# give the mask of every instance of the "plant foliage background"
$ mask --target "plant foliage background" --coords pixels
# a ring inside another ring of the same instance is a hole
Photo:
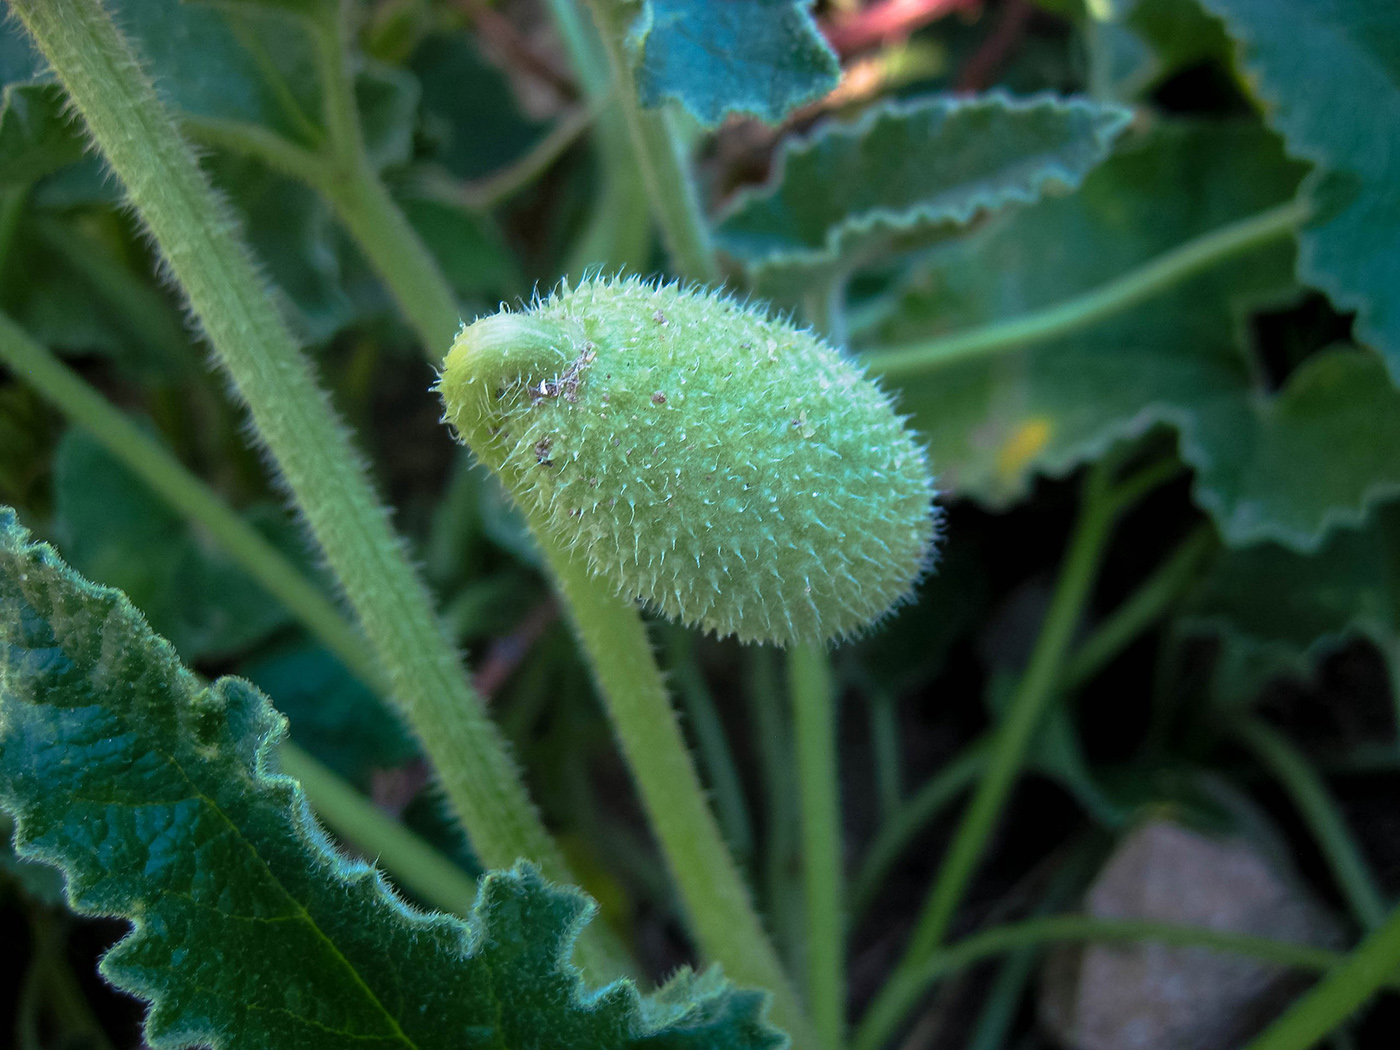
[[[939,568],[888,624],[830,655],[838,705],[848,1008],[856,1046],[1048,1046],[1030,955],[983,962],[912,998],[888,1031],[865,1024],[894,985],[987,748],[1033,677],[1097,480],[1120,478],[1106,526],[1001,811],[951,925],[956,936],[1075,905],[1115,845],[1152,818],[1265,844],[1345,946],[1380,928],[1400,888],[1400,547],[1400,16],[1369,0],[996,0],[938,3],[602,1],[624,31],[625,77],[577,60],[593,41],[588,9],[565,0],[357,0],[343,6],[364,157],[447,282],[464,320],[597,271],[690,276],[671,233],[658,228],[616,93],[661,109],[688,159],[724,279],[821,329],[870,365],[929,444],[946,514]],[[777,1047],[761,994],[729,984],[701,958],[535,544],[500,486],[452,443],[431,388],[438,359],[337,198],[318,32],[334,0],[108,0],[240,228],[369,467],[543,814],[605,926],[633,955],[639,983],[587,988],[566,957],[590,904],[526,866],[494,873],[448,917],[441,894],[392,880],[350,833],[333,843],[278,757],[283,732],[379,814],[412,831],[468,886],[482,868],[444,806],[419,745],[368,683],[268,592],[206,526],[181,513],[51,398],[15,346],[45,346],[330,596],[337,592],[137,223],[16,18],[0,26],[0,501],[16,508],[0,520],[0,942],[13,946],[16,979],[0,990],[0,1019],[20,1047],[129,1046],[154,1046],[475,1045]],[[718,824],[784,960],[800,979],[809,963],[801,887],[797,766],[776,654],[652,626]],[[1342,1046],[1388,1047],[1400,1015],[1384,995],[1350,1021]]]

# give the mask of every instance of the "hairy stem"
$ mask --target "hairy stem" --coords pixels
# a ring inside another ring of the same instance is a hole
[[[649,110],[641,108],[636,82],[622,44],[629,29],[626,6],[619,0],[591,0],[591,5],[616,86],[617,95],[628,129],[637,166],[641,173],[651,206],[675,268],[685,277],[705,283],[717,282],[720,274],[709,230],[702,212],[697,192],[669,112],[663,108]]]
[[[914,375],[954,362],[1045,342],[1079,330],[1124,311],[1230,257],[1292,234],[1311,214],[1307,201],[1299,199],[1202,235],[1093,290],[1038,311],[976,327],[964,332],[885,348],[865,354],[862,359],[873,372],[892,378]]]
[[[1259,719],[1245,719],[1236,728],[1236,734],[1283,786],[1316,840],[1337,884],[1362,928],[1369,931],[1378,928],[1386,919],[1387,907],[1363,854],[1348,830],[1343,817],[1318,774],[1287,738]]]
[[[1344,952],[1207,928],[1131,919],[1101,919],[1073,914],[1028,920],[986,930],[938,950],[921,964],[892,980],[864,1018],[853,1041],[853,1050],[878,1050],[895,1033],[907,1013],[938,980],[982,960],[1022,947],[1057,942],[1152,943],[1172,946],[1205,948],[1227,954],[1239,955],[1310,972],[1333,973],[1323,984],[1329,984],[1350,965]],[[1383,984],[1400,989],[1395,970],[1400,950],[1392,946],[1395,954],[1362,995],[1361,1000]],[[1265,1047],[1251,1046],[1249,1050],[1300,1050],[1311,1044],[1298,1042]],[[1400,922],[1391,922],[1400,934]]]
[[[836,698],[829,657],[824,649],[805,645],[791,649],[788,661],[789,682],[794,718],[801,804],[801,824],[803,840],[803,874],[807,920],[806,925],[808,1004],[824,1050],[838,1050],[844,1040],[846,988],[844,967],[845,927],[838,771]]]
[[[437,263],[390,196],[368,158],[359,121],[349,49],[348,27],[338,4],[330,7],[337,12],[316,34],[317,54],[323,85],[332,163],[323,168],[321,189],[390,290],[401,310],[423,340],[429,359],[435,362],[445,355],[461,322],[454,294]]]
[[[620,745],[683,901],[690,924],[702,953],[738,984],[762,987],[773,993],[772,1020],[788,1031],[799,1050],[817,1046],[798,1000],[759,921],[748,893],[710,810],[670,702],[637,608],[590,574],[586,567],[551,539],[540,521],[532,521],[532,531],[542,548],[594,670]]]
[[[522,856],[536,861],[552,880],[575,881],[532,806],[514,763],[476,695],[372,489],[362,463],[273,304],[229,213],[216,197],[147,76],[97,0],[14,0],[12,5],[59,76],[184,291],[222,365],[227,369],[355,610],[365,634],[387,672],[394,695],[439,772],[444,791],[462,819],[484,864],[506,868]],[[597,936],[586,933],[579,954],[596,976],[611,976],[620,968]]]

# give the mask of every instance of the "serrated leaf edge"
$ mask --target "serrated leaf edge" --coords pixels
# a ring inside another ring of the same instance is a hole
[[[1132,110],[1079,97],[1063,98],[1047,92],[1017,97],[999,88],[972,97],[937,95],[909,100],[890,100],[868,108],[855,121],[826,120],[808,132],[787,138],[774,160],[769,178],[763,184],[737,192],[715,220],[718,239],[723,246],[723,223],[754,201],[764,200],[780,192],[790,156],[811,152],[820,143],[831,137],[860,138],[881,121],[905,119],[929,110],[946,109],[951,115],[962,109],[1001,107],[1016,114],[1045,107],[1069,112],[1078,111],[1107,118],[1094,129],[1095,142],[1106,159],[1116,138],[1133,122]],[[878,207],[832,224],[826,231],[823,249],[776,250],[762,257],[745,260],[746,268],[755,275],[789,266],[833,262],[840,258],[840,242],[845,236],[885,230],[892,232],[910,229],[925,221],[932,223],[947,221],[962,227],[978,215],[1015,203],[1030,204],[1039,199],[1048,185],[1058,183],[1070,191],[1078,187],[1091,169],[1076,172],[1053,161],[1039,169],[1028,187],[1009,187],[998,192],[986,191],[971,195],[965,204],[950,210],[921,204],[902,209]]]
[[[182,664],[170,643],[150,629],[143,615],[120,590],[91,582],[72,569],[50,543],[34,542],[12,508],[0,505],[0,551],[12,553],[18,563],[37,561],[82,592],[114,602],[113,612],[129,614],[144,629],[158,656],[167,660],[191,695],[211,692],[221,695],[230,684],[242,685],[260,703],[256,714],[262,734],[253,749],[252,784],[278,795],[278,788],[291,792],[291,825],[298,839],[328,876],[347,886],[372,878],[374,894],[403,922],[418,927],[447,927],[457,934],[464,959],[473,956],[487,935],[485,908],[493,883],[510,880],[537,881],[555,893],[573,898],[578,905],[557,940],[556,966],[569,978],[569,1002],[562,1008],[589,1012],[611,996],[624,995],[628,1012],[642,1030],[633,1033],[633,1039],[643,1039],[682,1019],[690,1006],[669,999],[666,992],[688,985],[715,989],[725,983],[721,970],[716,965],[699,975],[683,967],[653,996],[643,997],[633,981],[624,977],[590,991],[571,956],[583,928],[597,913],[597,904],[580,889],[548,882],[534,865],[521,859],[509,870],[488,872],[479,880],[477,897],[466,920],[441,912],[423,912],[404,901],[379,868],[341,853],[316,819],[299,781],[279,771],[275,749],[287,735],[288,722],[253,683],[228,675],[206,686]],[[55,867],[63,874],[63,896],[75,914],[128,920],[132,928],[104,954],[98,966],[105,979],[148,1004],[142,1033],[154,1050],[206,1044],[216,1050],[229,1044],[223,1033],[172,1028],[153,1038],[148,1023],[169,999],[163,992],[117,968],[122,956],[148,934],[143,916],[105,910],[78,898],[62,856],[34,844],[27,835],[25,815],[0,782],[0,800],[14,820],[13,840],[16,856]],[[748,992],[735,989],[735,993],[758,996],[757,1020],[771,1031],[773,1050],[786,1050],[788,1036],[765,1022],[772,994],[761,990]],[[0,727],[4,724],[5,697],[0,692]],[[307,921],[320,932],[319,924],[307,913]],[[258,847],[238,833],[255,853]],[[393,1015],[386,1008],[385,1015],[398,1027]],[[0,663],[0,688],[6,667]]]

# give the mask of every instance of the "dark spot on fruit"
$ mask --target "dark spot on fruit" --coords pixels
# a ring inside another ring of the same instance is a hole
[[[668,326],[668,320],[662,311],[658,309],[653,315],[653,321],[657,324],[663,326]]]
[[[660,405],[665,404],[667,400],[665,393],[661,391],[656,391],[651,396],[651,400],[653,404]]]
[[[538,462],[540,466],[553,466],[550,456],[552,444],[552,440],[548,435],[538,440],[534,446],[533,450]]]

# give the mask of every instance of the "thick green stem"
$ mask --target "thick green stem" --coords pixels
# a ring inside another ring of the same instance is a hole
[[[863,360],[872,372],[894,378],[916,375],[945,364],[1049,341],[1116,315],[1226,259],[1293,233],[1311,214],[1307,201],[1299,199],[1202,235],[1093,290],[1050,307],[1021,316],[994,322],[960,333],[885,348],[863,355]]]
[[[1305,995],[1261,1035],[1247,1046],[1244,1050],[1308,1050],[1362,1006],[1382,987],[1397,988],[1397,970],[1400,966],[1400,908],[1398,908],[1340,965],[1331,969],[1326,978]]]
[[[445,793],[461,817],[479,856],[490,867],[507,867],[523,856],[535,860],[552,880],[574,881],[528,798],[516,766],[477,697],[369,483],[366,472],[260,280],[246,248],[233,232],[238,227],[218,200],[145,73],[97,0],[15,0],[11,3],[64,84],[97,143],[123,183],[249,409],[257,431],[276,460],[390,679],[393,693],[438,770]],[[585,934],[579,955],[597,976],[617,973],[619,963],[600,947],[600,934]]]
[[[818,1045],[798,1000],[763,929],[709,807],[673,711],[637,608],[590,574],[586,567],[552,540],[542,524],[534,520],[531,528],[544,553],[594,670],[621,747],[682,899],[701,952],[737,983],[765,988],[773,994],[772,1019],[789,1033],[796,1048],[807,1050]]]
[[[731,980],[768,989],[774,996],[772,1016],[803,1050],[817,1045],[798,1000],[759,921],[746,888],[715,821],[673,711],[637,607],[591,571],[555,537],[538,505],[524,502],[522,508],[590,662],[622,750],[685,907],[690,926],[703,955],[721,964]],[[481,461],[497,474],[511,493],[525,491],[529,484],[508,464],[495,434],[495,395],[501,384],[550,373],[566,361],[558,322],[545,323],[528,314],[501,313],[476,321],[454,345],[441,387],[459,432]]]
[[[789,685],[792,700],[800,790],[806,925],[808,1003],[823,1050],[838,1050],[844,1040],[846,988],[844,966],[845,926],[837,749],[837,710],[829,656],[824,649],[804,645],[791,649],[788,661]]]
[[[1152,943],[1178,947],[1206,948],[1226,954],[1238,955],[1304,971],[1331,973],[1321,987],[1331,984],[1352,965],[1344,952],[1206,928],[1130,919],[1098,919],[1074,914],[1029,920],[987,930],[936,951],[926,962],[891,981],[863,1019],[852,1044],[854,1050],[878,1050],[895,1033],[907,1013],[938,980],[982,960],[1023,947],[1054,942]],[[1394,968],[1400,960],[1400,936],[1396,936],[1388,966],[1365,974],[1369,981],[1358,1002],[1382,985],[1400,989]],[[1247,1050],[1301,1050],[1312,1043],[1290,1043],[1265,1046],[1253,1045]],[[1400,935],[1400,921],[1392,919],[1391,924]]]
[[[707,223],[702,212],[696,188],[669,112],[665,108],[643,109],[639,102],[637,86],[623,46],[629,26],[627,6],[620,0],[591,0],[591,5],[612,72],[618,99],[628,128],[637,167],[641,172],[648,198],[676,270],[689,279],[706,283],[718,282],[720,274]]]
[[[1338,886],[1347,900],[1353,914],[1364,930],[1374,930],[1386,920],[1387,907],[1367,863],[1358,846],[1348,831],[1343,817],[1316,771],[1286,738],[1258,719],[1245,719],[1236,728],[1236,733],[1286,790],[1316,840]]]

